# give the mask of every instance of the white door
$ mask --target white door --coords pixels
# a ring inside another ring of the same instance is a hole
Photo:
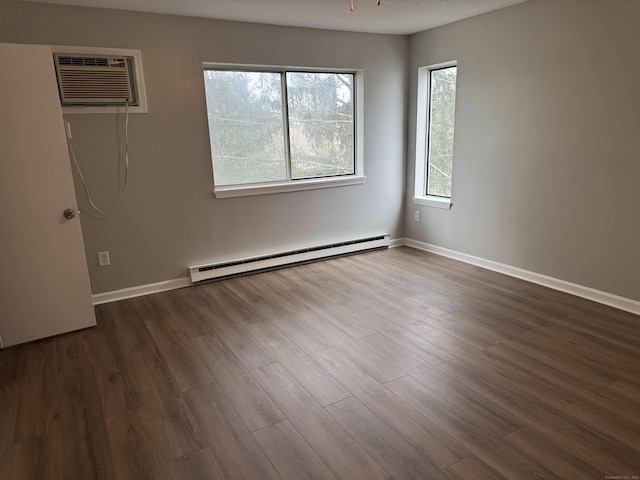
[[[47,46],[0,44],[0,153],[0,288],[0,332],[4,347],[91,326],[96,325],[79,217],[68,219],[63,215],[65,209],[77,210],[70,164],[67,151],[61,107],[59,102],[51,49]]]

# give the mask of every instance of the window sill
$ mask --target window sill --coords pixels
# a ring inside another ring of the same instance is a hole
[[[364,176],[346,176],[344,177],[338,177],[322,178],[299,180],[256,185],[238,185],[218,187],[214,187],[214,194],[216,198],[227,198],[258,195],[299,191],[353,185],[364,184],[366,179]]]
[[[426,196],[424,197],[414,197],[413,199],[414,205],[420,205],[444,209],[450,209],[452,205],[451,198],[432,196]]]

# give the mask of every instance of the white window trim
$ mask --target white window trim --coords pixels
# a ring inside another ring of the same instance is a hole
[[[428,195],[426,196],[418,197],[414,197],[413,200],[414,205],[419,205],[432,207],[437,208],[446,209],[450,209],[452,205],[451,199],[447,197],[443,197]]]
[[[350,176],[341,176],[287,181],[259,184],[247,184],[215,187],[214,192],[216,198],[227,198],[278,193],[316,189],[363,184],[367,178],[363,176],[348,175]]]
[[[450,209],[452,205],[452,199],[448,197],[441,197],[426,194],[427,186],[427,173],[428,127],[430,80],[430,72],[437,69],[455,66],[457,66],[457,61],[451,61],[418,68],[417,99],[416,137],[415,184],[413,204],[445,209]]]
[[[355,82],[355,98],[354,121],[355,125],[354,160],[355,173],[351,175],[312,178],[308,179],[285,180],[277,182],[268,182],[257,184],[247,184],[216,186],[214,180],[214,187],[213,192],[216,198],[227,198],[289,192],[363,184],[366,179],[364,172],[364,70],[360,69],[301,67],[289,67],[270,65],[251,65],[205,62],[203,66],[204,70],[211,69],[249,69],[275,71],[300,71],[329,73],[338,72],[353,73]]]

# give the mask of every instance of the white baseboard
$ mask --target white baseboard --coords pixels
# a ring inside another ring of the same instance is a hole
[[[569,282],[519,268],[459,252],[412,239],[396,239],[404,241],[404,245],[453,259],[524,280],[606,305],[635,314],[640,316],[640,302],[630,299]]]
[[[186,277],[166,281],[107,292],[92,295],[92,300],[94,305],[112,302],[165,291],[187,287],[192,285],[190,278]],[[406,241],[403,237],[399,239],[394,239],[390,241],[389,248],[404,246]]]
[[[188,277],[176,279],[149,284],[113,291],[96,294],[92,295],[93,304],[96,305],[151,294],[191,286],[192,284]]]
[[[399,247],[407,245],[406,244],[406,239],[404,238],[397,238],[395,239],[391,239],[388,247],[391,248]]]
[[[389,247],[393,248],[403,246],[407,246],[439,255],[484,268],[580,297],[635,314],[640,316],[640,302],[630,299],[569,282],[508,265],[459,252],[434,245],[406,238],[397,238],[391,240]],[[193,285],[188,277],[185,277],[156,283],[96,294],[92,296],[94,306],[95,305],[186,287]]]

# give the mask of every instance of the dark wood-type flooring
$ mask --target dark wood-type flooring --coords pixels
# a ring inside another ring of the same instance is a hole
[[[560,479],[577,480],[640,475],[640,317],[509,277],[408,248],[396,248],[233,279],[97,306],[98,327],[0,351],[0,479],[282,479]]]

